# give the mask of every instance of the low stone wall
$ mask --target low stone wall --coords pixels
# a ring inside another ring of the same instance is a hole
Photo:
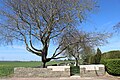
[[[83,77],[89,77],[102,76],[105,74],[105,69],[104,65],[100,64],[101,65],[80,65],[80,76]]]
[[[14,68],[14,76],[17,77],[70,77],[70,66],[67,67],[61,66],[61,69],[59,70],[60,67],[58,66],[53,66],[55,67],[51,66],[53,67],[43,68],[30,68],[20,67]]]

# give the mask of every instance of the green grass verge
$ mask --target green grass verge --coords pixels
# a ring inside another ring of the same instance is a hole
[[[14,68],[10,66],[0,66],[0,77],[5,77],[6,75],[6,77],[11,75],[12,73],[13,75],[13,70]]]

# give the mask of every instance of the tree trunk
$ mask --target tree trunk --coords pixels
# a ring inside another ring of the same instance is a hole
[[[77,68],[78,66],[78,59],[76,58],[75,59]]]
[[[42,64],[43,68],[46,68],[46,61],[47,63],[46,59],[47,60],[44,54],[42,56],[42,60],[43,66]]]
[[[48,46],[47,48],[46,44],[42,52],[42,56],[43,68],[46,68],[47,56]]]
[[[43,68],[45,68],[47,67],[46,64],[48,62],[52,59],[50,58],[46,58],[42,59],[43,66],[42,64]]]
[[[43,62],[43,68],[46,68],[46,62]]]
[[[42,64],[43,68],[46,68],[46,57],[44,51],[42,54],[42,60],[43,66]]]

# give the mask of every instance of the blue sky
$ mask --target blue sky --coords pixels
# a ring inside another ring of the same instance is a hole
[[[98,3],[100,7],[97,11],[94,11],[92,15],[88,16],[87,20],[81,25],[82,29],[88,31],[95,31],[93,30],[99,31],[114,32],[113,30],[113,26],[117,24],[120,20],[120,0],[97,0],[100,2]],[[37,61],[41,60],[40,57],[37,56],[25,50],[25,46],[23,45],[15,45],[11,46],[0,46],[0,60],[8,60],[12,61],[16,60],[21,61]],[[117,33],[115,34],[109,39],[108,38],[109,43],[105,45],[100,47],[100,48],[102,52],[106,52],[112,50],[120,50],[120,35],[118,35]],[[52,52],[54,48],[55,47],[51,47],[49,52]],[[1,18],[0,21],[2,20]]]

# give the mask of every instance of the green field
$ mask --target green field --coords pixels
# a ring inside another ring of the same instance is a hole
[[[13,73],[14,67],[34,67],[39,66],[43,63],[39,62],[24,62],[16,61],[12,62],[8,61],[1,61],[0,64],[0,77],[11,76]]]
[[[38,61],[1,61],[0,64],[0,66],[5,66],[18,67],[31,67],[42,66],[42,62]],[[63,63],[70,62],[68,61],[51,61],[46,64],[47,65],[58,64]]]
[[[27,62],[23,61],[24,62],[20,61],[1,61],[0,64],[0,77],[7,76],[11,76],[13,73],[14,68],[17,67],[33,67],[42,66],[42,62],[38,61],[28,61],[30,62],[26,61]],[[61,62],[52,61],[50,62],[48,62],[47,65],[51,65],[54,64],[59,63]]]
[[[9,77],[12,76],[15,67],[38,67],[38,66],[42,66],[42,62],[39,61],[29,61],[29,62],[26,61],[26,62],[24,61],[23,63],[22,61],[0,61],[0,77]],[[71,61],[51,61],[47,63],[47,65],[62,64],[62,63],[68,63],[71,62]],[[71,70],[75,70],[75,68],[74,67],[71,67]],[[75,71],[73,71],[73,73],[72,74],[75,74]],[[76,72],[79,73],[79,72]],[[73,62],[73,61],[72,61]],[[76,70],[77,71],[77,70]]]
[[[0,61],[0,66],[6,66],[19,67],[32,67],[40,65],[39,66],[43,63],[39,62],[27,62],[15,61],[14,62],[6,61],[4,62],[3,60],[1,63]]]

